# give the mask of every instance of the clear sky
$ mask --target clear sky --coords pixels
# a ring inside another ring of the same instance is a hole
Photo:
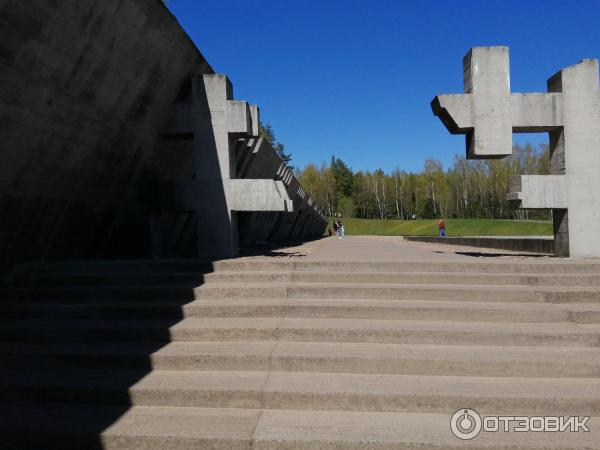
[[[436,93],[462,93],[462,58],[471,46],[506,45],[510,46],[511,88],[513,92],[546,91],[546,79],[560,69],[586,58],[600,58],[600,0],[369,0],[212,0],[169,0],[169,7],[215,70],[227,74],[233,83],[235,98],[260,105],[263,121],[271,124],[278,138],[293,155],[293,164],[297,166],[330,160],[331,155],[341,158],[354,170],[395,169],[420,170],[426,157],[440,159],[446,168],[456,153],[464,154],[464,137],[449,135],[439,120],[433,116],[429,104]],[[517,135],[514,142],[547,142],[545,135]]]

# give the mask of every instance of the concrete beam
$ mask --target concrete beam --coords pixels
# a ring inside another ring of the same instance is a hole
[[[562,108],[562,95],[559,93],[514,93],[510,95],[512,133],[523,133],[546,132],[559,128],[563,125]]]
[[[227,101],[227,131],[230,133],[256,137],[259,135],[259,125],[258,120],[259,114],[257,105],[250,105],[244,101]]]
[[[269,180],[265,179],[261,180],[234,179],[229,181],[230,196],[231,202],[230,207],[235,211],[276,211],[293,212],[293,203],[288,195],[284,185],[281,181]]]
[[[560,209],[567,208],[567,181],[565,175],[524,175],[515,177],[511,181],[511,192],[507,195],[507,199],[518,204],[518,208],[529,209],[552,209],[556,208]]]

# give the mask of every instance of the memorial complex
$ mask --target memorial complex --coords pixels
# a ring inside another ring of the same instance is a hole
[[[401,236],[324,236],[328,220],[261,129],[259,107],[234,97],[232,80],[215,72],[161,0],[0,0],[0,391],[0,450],[449,450],[565,450],[600,449],[600,175],[600,104],[597,60],[585,60],[549,78],[547,93],[511,93],[508,47],[474,47],[464,59],[464,93],[437,95],[430,106],[451,133],[465,134],[468,158],[500,158],[512,154],[512,133],[549,132],[552,174],[518,176],[507,193],[516,207],[553,210],[555,253],[475,248],[464,243],[414,242]],[[242,29],[216,22],[256,52],[255,30],[267,24],[250,22]],[[429,120],[440,126],[429,111],[426,96],[423,108]],[[368,78],[372,68],[359,69]]]

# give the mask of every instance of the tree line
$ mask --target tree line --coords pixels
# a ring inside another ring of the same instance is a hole
[[[334,156],[329,163],[323,163],[319,166],[310,163],[301,169],[296,168],[296,174],[304,188],[324,212],[331,216],[388,219],[410,219],[414,217],[427,219],[443,217],[509,219],[550,219],[549,211],[524,211],[512,209],[506,199],[512,177],[525,174],[548,174],[550,167],[549,149],[547,145],[514,145],[512,156],[503,159],[489,160],[468,160],[463,156],[455,155],[452,166],[445,170],[440,160],[426,159],[422,171],[412,172],[397,168],[390,173],[380,170],[355,172],[342,160]]]

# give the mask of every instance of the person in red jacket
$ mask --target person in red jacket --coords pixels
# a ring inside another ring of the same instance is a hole
[[[439,237],[445,237],[446,235],[445,229],[446,227],[445,221],[443,219],[439,219],[438,222]]]

